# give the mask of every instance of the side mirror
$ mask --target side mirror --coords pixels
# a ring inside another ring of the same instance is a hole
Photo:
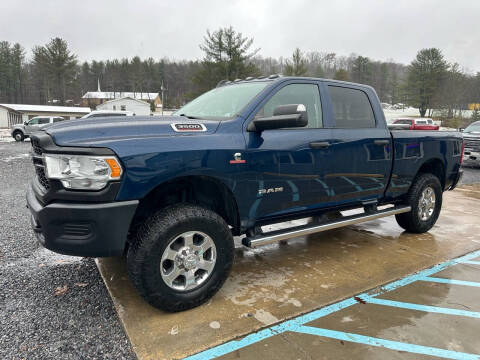
[[[249,125],[247,129],[248,131],[257,132],[261,132],[265,130],[274,129],[294,127],[305,127],[308,123],[308,117],[305,105],[301,104],[290,104],[288,105],[282,105],[278,106],[274,109],[273,116],[254,119]]]

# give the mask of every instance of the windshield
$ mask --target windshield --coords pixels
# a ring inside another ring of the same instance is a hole
[[[464,131],[465,133],[474,132],[480,132],[480,123],[476,123],[469,125]]]
[[[253,82],[251,83],[244,83],[232,85],[228,85],[213,89],[193,100],[174,113],[174,115],[182,115],[193,118],[206,119],[222,119],[231,118],[235,116],[263,89],[267,86],[268,82]]]

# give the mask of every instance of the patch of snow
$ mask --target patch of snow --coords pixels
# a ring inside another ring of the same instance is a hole
[[[217,321],[214,321],[210,322],[209,326],[213,329],[219,329],[221,326],[219,322]]]
[[[8,157],[2,158],[0,156],[0,160],[6,162],[10,162],[27,158],[31,157],[29,153],[25,153],[23,154],[16,155],[10,156],[6,156]]]
[[[11,135],[11,130],[7,128],[0,128],[0,142],[10,142],[15,141]]]
[[[256,310],[254,317],[263,324],[266,325],[270,325],[275,323],[279,321],[278,319],[269,312],[262,309]]]
[[[178,325],[174,325],[168,333],[168,334],[173,335],[177,335],[179,331],[179,329]]]

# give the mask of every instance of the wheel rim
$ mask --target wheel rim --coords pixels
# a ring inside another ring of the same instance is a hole
[[[422,192],[419,202],[418,208],[418,212],[419,216],[422,221],[426,221],[430,219],[433,214],[435,210],[435,203],[436,199],[435,192],[432,187],[426,187]]]
[[[15,135],[15,139],[18,141],[20,141],[22,137],[21,134],[17,133]]]
[[[160,262],[160,271],[162,278],[166,285],[173,289],[180,291],[186,291],[194,289],[198,287],[207,280],[214,268],[216,261],[216,247],[211,237],[204,233],[199,231],[189,231],[175,237],[168,245],[165,249]]]

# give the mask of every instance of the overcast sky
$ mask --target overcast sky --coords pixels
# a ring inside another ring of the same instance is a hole
[[[449,62],[457,62],[472,72],[480,71],[480,0],[386,0],[382,1],[368,0],[335,1],[329,0],[294,1],[268,0],[243,1],[229,0],[166,1],[158,0],[110,0],[10,1],[2,0],[0,7],[0,40],[20,43],[28,50],[35,45],[43,45],[56,36],[63,37],[80,60],[103,60],[111,58],[139,56],[143,58],[200,59],[203,55],[198,46],[207,29],[213,30],[230,25],[247,36],[254,38],[254,46],[261,48],[260,54],[265,57],[289,56],[295,47],[299,47],[304,51],[326,51],[344,55],[355,53],[379,60],[391,59],[406,64],[412,60],[419,49],[427,47],[439,47]]]

